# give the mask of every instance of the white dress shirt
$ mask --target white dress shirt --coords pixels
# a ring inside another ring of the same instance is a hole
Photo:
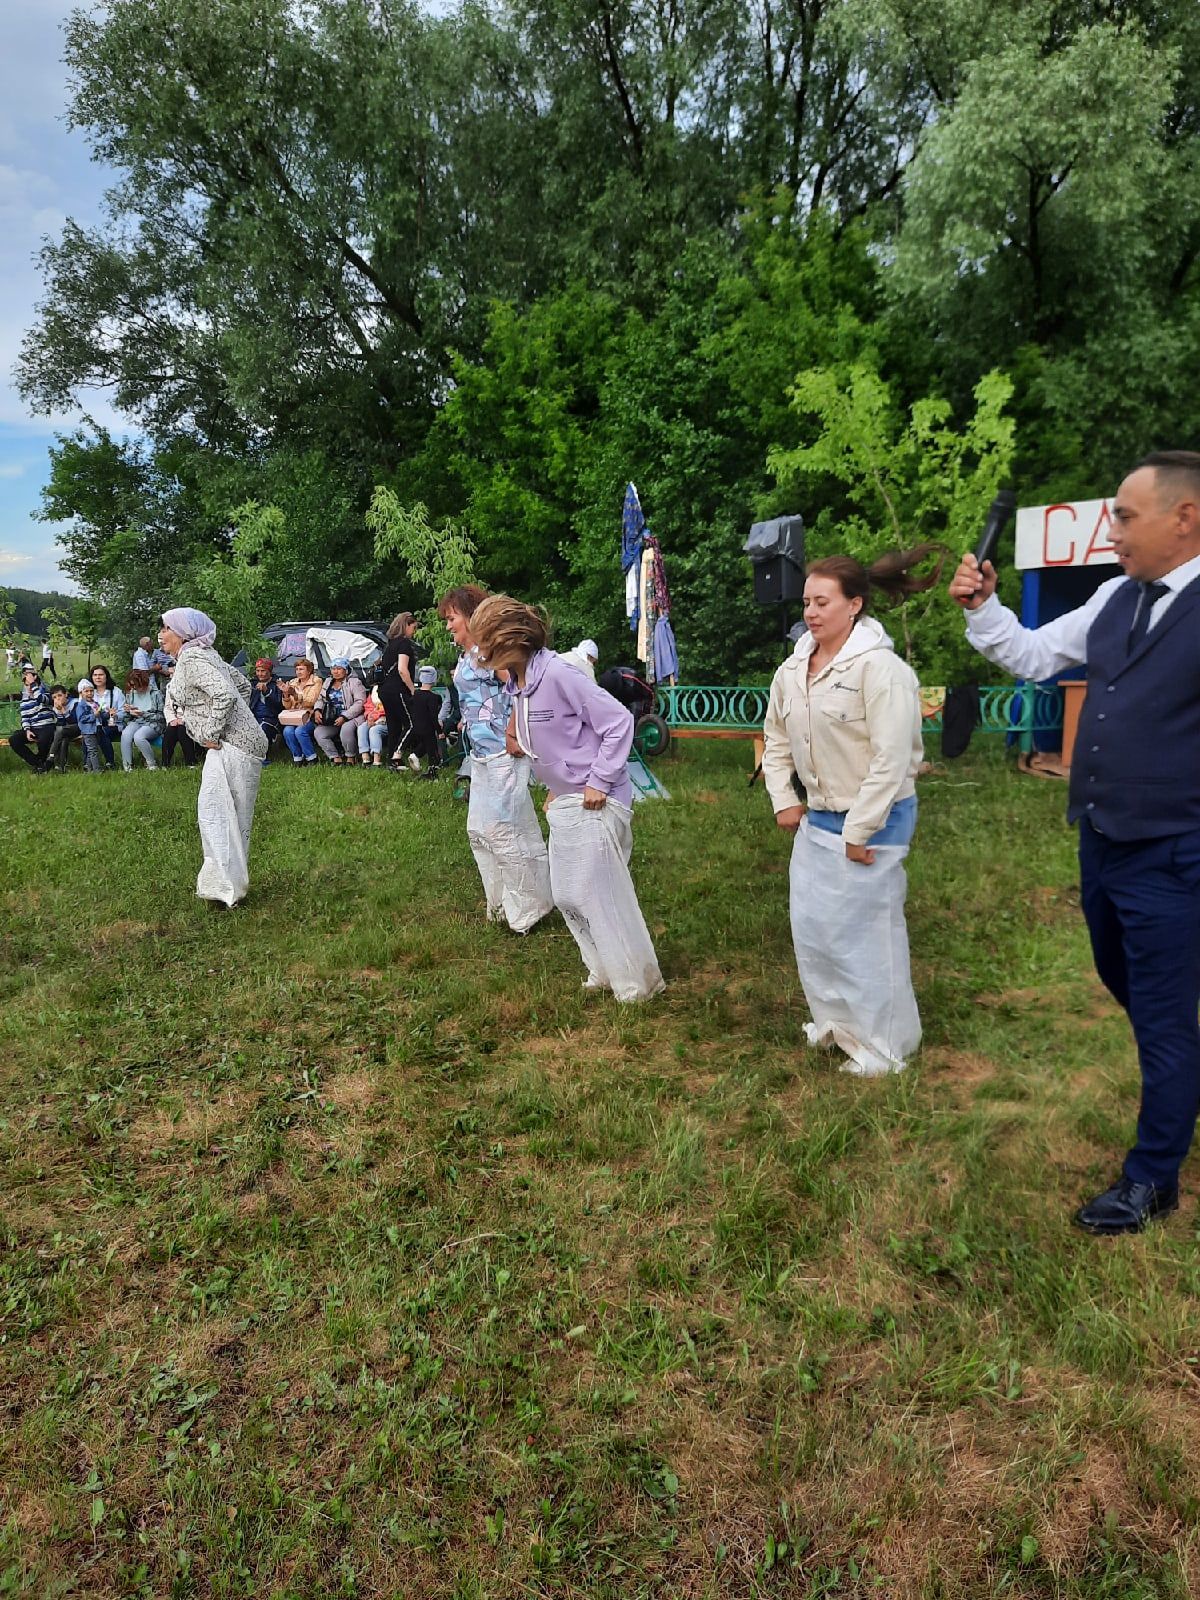
[[[1014,613],[1002,604],[994,594],[975,610],[965,612],[968,642],[987,659],[1018,677],[1038,681],[1086,662],[1086,638],[1096,618],[1127,579],[1122,575],[1103,583],[1084,605],[1033,630],[1023,627]],[[1149,628],[1156,626],[1180,592],[1200,576],[1200,554],[1175,568],[1157,580],[1167,586],[1167,593],[1156,600],[1150,613]]]

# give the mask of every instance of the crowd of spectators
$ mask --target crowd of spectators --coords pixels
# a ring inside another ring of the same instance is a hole
[[[357,674],[346,657],[334,658],[324,679],[312,659],[297,660],[291,680],[276,676],[275,663],[266,657],[255,662],[248,703],[268,742],[268,752],[284,752],[295,766],[312,766],[323,759],[331,765],[414,771],[424,778],[436,778],[459,719],[453,683],[445,694],[437,688],[438,671],[432,666],[416,667],[415,622],[407,612],[394,625],[406,671],[390,719],[378,684]],[[20,725],[9,740],[12,751],[36,773],[67,772],[75,746],[84,772],[116,771],[118,757],[125,772],[132,771],[138,758],[149,771],[170,765],[177,754],[189,768],[203,757],[181,723],[168,717],[166,692],[176,663],[147,636],[140,640],[122,689],[107,666],[99,664],[73,686],[50,682],[28,659],[21,661]],[[386,650],[377,675],[385,678]]]

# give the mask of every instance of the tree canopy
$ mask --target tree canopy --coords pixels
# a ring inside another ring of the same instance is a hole
[[[66,24],[72,123],[119,176],[97,228],[68,223],[43,249],[45,297],[23,347],[18,378],[31,405],[58,410],[102,387],[130,421],[131,443],[87,427],[58,442],[44,515],[61,526],[68,570],[127,633],[190,584],[244,629],[286,614],[386,613],[431,600],[394,539],[378,539],[367,510],[463,530],[481,580],[547,603],[563,629],[594,635],[609,657],[627,653],[617,556],[622,488],[632,478],[665,552],[685,673],[696,680],[764,670],[778,653],[777,620],[755,609],[741,546],[750,520],[787,509],[804,511],[814,549],[872,549],[918,533],[962,543],[985,482],[1007,472],[1025,498],[1104,492],[1145,449],[1194,439],[1200,233],[1200,12],[1190,0],[999,0],[466,0],[447,14],[397,0],[102,0]],[[859,448],[888,455],[903,487],[899,519],[851,477],[831,443],[840,418],[854,417]],[[951,619],[935,608],[912,640],[917,664],[951,667],[942,636]]]

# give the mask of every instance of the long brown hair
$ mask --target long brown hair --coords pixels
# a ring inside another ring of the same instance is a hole
[[[391,640],[401,635],[408,626],[416,620],[415,615],[409,611],[401,611],[396,615],[388,629],[387,638]]]
[[[936,543],[926,543],[903,551],[891,550],[884,552],[868,567],[849,556],[834,556],[818,559],[806,565],[805,577],[826,577],[834,579],[847,599],[858,598],[862,601],[862,614],[868,610],[871,590],[877,589],[895,601],[931,588],[938,582],[946,555],[946,548]],[[912,576],[910,570],[931,556],[938,557],[934,569],[922,577]]]

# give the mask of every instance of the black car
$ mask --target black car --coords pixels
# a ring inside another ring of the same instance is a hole
[[[373,620],[326,620],[290,621],[270,625],[263,630],[263,637],[271,643],[275,677],[288,680],[294,677],[296,662],[308,655],[320,677],[327,678],[329,673],[329,653],[323,641],[317,638],[306,644],[310,630],[335,630],[357,634],[371,641],[371,649],[361,660],[351,657],[351,671],[369,684],[387,640],[387,625]],[[233,665],[252,676],[254,665],[243,648],[233,659]]]

